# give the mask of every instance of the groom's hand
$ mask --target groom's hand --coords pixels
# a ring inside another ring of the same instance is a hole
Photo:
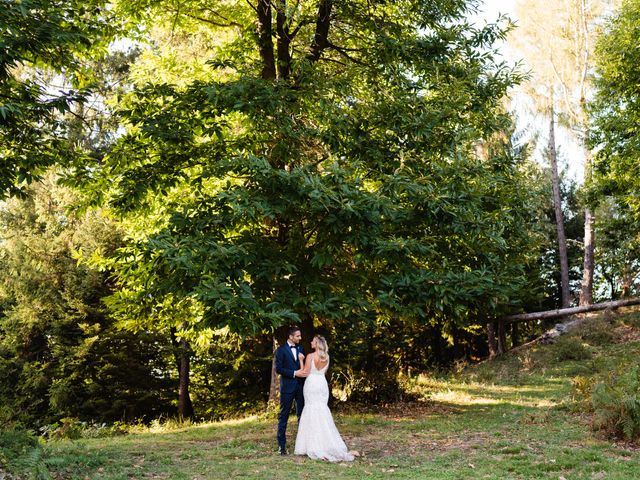
[[[308,373],[307,373],[302,370],[297,370],[295,371],[294,372],[294,377],[301,378],[306,378],[308,375]]]

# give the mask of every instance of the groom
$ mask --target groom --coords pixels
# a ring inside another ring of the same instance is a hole
[[[277,438],[279,448],[279,452],[282,456],[286,454],[286,431],[288,419],[293,402],[295,399],[298,421],[304,407],[303,387],[305,374],[300,367],[299,354],[304,352],[303,348],[299,344],[301,340],[301,332],[299,328],[294,326],[289,328],[287,332],[288,336],[286,343],[276,349],[275,355],[276,371],[280,376],[280,409],[278,425]]]

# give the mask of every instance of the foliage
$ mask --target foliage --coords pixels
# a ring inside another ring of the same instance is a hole
[[[605,381],[594,386],[592,396],[592,402],[595,413],[594,428],[602,431],[612,438],[623,438],[627,440],[637,440],[640,436],[640,368],[636,365],[630,368],[626,366],[620,371],[610,375]]]
[[[274,330],[289,323],[302,323],[307,342],[313,330],[328,334],[337,378],[349,368],[367,385],[369,400],[385,400],[403,394],[397,375],[486,353],[480,334],[488,318],[539,303],[544,289],[537,257],[541,249],[544,195],[526,149],[512,141],[513,125],[503,106],[504,95],[522,76],[492,50],[510,27],[507,23],[473,27],[465,19],[475,2],[410,0],[396,2],[262,1],[260,9],[240,0],[204,4],[189,0],[118,2],[106,12],[96,4],[48,5],[49,41],[16,52],[15,61],[26,65],[21,78],[13,68],[3,85],[34,88],[22,105],[35,115],[21,117],[27,136],[8,134],[6,151],[27,160],[11,192],[35,192],[24,203],[10,202],[3,218],[2,269],[18,274],[0,278],[0,397],[24,423],[54,425],[64,418],[77,419],[50,428],[63,436],[85,422],[158,416],[173,413],[178,341],[185,342],[191,362],[191,391],[199,417],[216,418],[253,410],[266,400]],[[85,206],[97,207],[74,216],[64,208],[81,200],[50,181],[31,190],[15,186],[55,160],[66,184],[79,187]],[[54,110],[42,112],[36,101],[45,86],[32,78],[35,66],[57,71],[74,91],[46,104]],[[136,24],[141,50],[104,51],[118,24]],[[27,21],[16,2],[9,24]],[[69,24],[58,24],[57,12],[68,7]],[[64,39],[56,37],[58,26],[75,32]],[[97,111],[87,106],[89,82]],[[49,60],[35,47],[56,49]],[[20,379],[16,392],[7,387],[10,377]]]
[[[637,276],[640,269],[638,262],[638,249],[640,233],[638,194],[640,190],[637,159],[640,151],[640,135],[638,131],[638,122],[640,118],[640,97],[637,86],[640,79],[640,55],[636,47],[640,26],[640,3],[636,0],[623,1],[621,7],[604,25],[596,47],[596,73],[595,77],[596,95],[591,104],[591,143],[595,152],[594,165],[594,178],[589,195],[591,203],[598,204],[605,215],[599,225],[600,234],[608,246],[601,256],[607,263],[605,274],[610,285],[611,296],[628,295],[637,290]]]
[[[638,276],[640,272],[640,245],[637,232],[637,223],[629,212],[619,206],[615,197],[606,195],[598,198],[598,220],[596,224],[596,233],[599,239],[599,245],[596,252],[600,269],[596,272],[601,279],[600,289],[609,299],[614,299],[637,296],[639,291]]]
[[[74,109],[74,105],[82,104],[88,97],[91,78],[90,70],[85,69],[82,60],[103,50],[116,32],[116,24],[105,1],[100,0],[53,2],[49,0],[1,0],[0,5],[0,34],[2,41],[0,52],[0,198],[25,193],[24,185],[43,174],[47,166],[60,163],[74,155],[74,146],[66,140],[66,127],[61,115]]]
[[[198,349],[194,354],[191,363],[190,393],[197,419],[215,420],[226,418],[236,418],[260,412],[264,409],[268,398],[271,376],[273,338],[269,335],[253,337],[242,337],[228,332],[211,338],[207,347]]]
[[[586,360],[591,358],[592,354],[588,347],[584,345],[580,339],[573,336],[561,336],[554,345],[555,354],[558,361],[576,360]]]
[[[116,330],[101,301],[111,290],[108,274],[88,267],[78,259],[100,249],[111,251],[121,244],[120,232],[99,211],[76,216],[64,207],[74,202],[73,194],[67,189],[55,186],[55,175],[49,175],[45,182],[35,184],[27,190],[29,197],[23,200],[12,199],[0,213],[0,263],[3,274],[0,280],[0,401],[9,420],[30,426],[47,424],[66,416],[100,420],[132,419],[171,411],[171,390],[173,385],[165,358],[167,346],[160,337],[144,333],[134,335]]]
[[[65,417],[58,421],[40,428],[40,435],[48,440],[78,439],[81,438],[100,438],[126,434],[132,429],[131,425],[118,421],[108,424],[104,422],[100,423],[81,421],[76,418]]]
[[[5,477],[4,467],[10,472],[19,473],[22,478],[37,480],[48,480],[51,478],[48,473],[43,457],[43,452],[42,445],[38,438],[30,432],[25,430],[7,429],[0,429],[0,473]]]
[[[592,410],[591,400],[593,389],[596,383],[593,377],[578,375],[572,379],[572,388],[570,398],[572,405],[572,411],[588,411]]]

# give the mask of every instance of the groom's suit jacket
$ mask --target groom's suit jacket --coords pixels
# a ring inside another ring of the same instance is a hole
[[[294,371],[300,369],[299,359],[294,359],[290,346],[286,343],[276,349],[275,355],[276,365],[276,371],[280,376],[280,393],[293,393],[303,383],[304,379],[296,377],[294,377]],[[304,354],[304,350],[302,346],[298,345],[296,347],[296,357],[300,353]]]

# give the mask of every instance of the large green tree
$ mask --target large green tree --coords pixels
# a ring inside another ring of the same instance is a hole
[[[525,267],[535,246],[527,193],[519,166],[500,134],[510,126],[500,102],[518,74],[496,61],[490,47],[505,31],[498,24],[475,29],[463,20],[473,4],[469,2],[262,1],[217,2],[206,7],[197,2],[137,2],[127,12],[156,24],[169,21],[177,36],[206,24],[217,42],[209,61],[210,74],[184,86],[149,82],[122,99],[120,113],[128,129],[107,155],[87,169],[87,159],[68,175],[96,202],[105,202],[133,226],[130,244],[114,260],[121,288],[111,302],[133,321],[181,321],[186,330],[198,326],[256,333],[289,322],[301,322],[307,340],[315,327],[351,317],[423,319],[444,315],[447,321],[467,326],[512,306],[526,283]]]

